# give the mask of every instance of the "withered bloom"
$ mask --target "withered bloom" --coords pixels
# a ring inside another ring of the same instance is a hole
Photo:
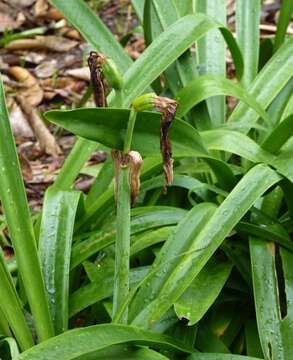
[[[160,148],[163,160],[163,167],[167,186],[171,185],[173,181],[173,168],[172,149],[171,142],[169,138],[169,129],[172,122],[176,115],[177,103],[176,101],[168,98],[156,96],[155,101],[155,106],[158,111],[162,113],[160,127]]]
[[[88,64],[90,71],[91,80],[92,84],[95,103],[97,107],[107,107],[106,92],[106,87],[101,67],[105,60],[104,61],[104,56],[96,52],[92,51],[89,56],[88,59]]]
[[[121,172],[121,168],[130,167],[129,182],[130,187],[131,191],[131,206],[134,206],[137,197],[139,193],[140,185],[140,173],[143,162],[142,158],[139,152],[135,151],[131,151],[127,154],[125,154],[121,151],[117,150],[112,150],[112,158],[114,162],[115,174],[115,179],[116,179],[115,183],[117,186],[120,170]],[[114,192],[117,193],[117,188]]]

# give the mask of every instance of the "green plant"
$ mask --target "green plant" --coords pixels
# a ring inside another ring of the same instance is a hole
[[[290,1],[283,1],[273,55],[266,63],[259,41],[260,0],[237,0],[236,41],[225,25],[225,0],[156,0],[132,1],[143,26],[148,47],[134,64],[113,36],[82,0],[50,0],[78,29],[95,50],[112,59],[103,75],[102,64],[98,64],[100,81],[92,81],[95,94],[103,94],[103,76],[115,87],[101,105],[96,95],[97,107],[45,113],[46,119],[80,136],[52,187],[47,191],[41,216],[33,231],[1,87],[0,194],[18,267],[10,275],[7,262],[0,257],[0,336],[0,350],[6,358],[36,360],[117,358],[152,359],[245,359],[286,360],[292,358],[293,295],[292,274],[293,159],[292,140],[293,38],[286,38],[286,27],[293,11]],[[110,159],[104,163],[88,195],[73,190],[73,183],[87,158],[99,147],[113,153],[114,167]],[[232,55],[238,81],[226,79],[226,44]],[[228,110],[226,95],[240,100],[234,110]],[[137,195],[136,205],[131,209],[131,191]],[[144,159],[139,179],[140,155]],[[115,172],[116,194],[111,184]],[[124,76],[121,82],[114,64]],[[29,315],[33,315],[33,325],[28,326]],[[77,327],[81,321],[85,328],[68,330]],[[16,340],[22,352],[18,355]],[[32,338],[35,328],[38,338]],[[196,57],[193,48],[196,42]]]

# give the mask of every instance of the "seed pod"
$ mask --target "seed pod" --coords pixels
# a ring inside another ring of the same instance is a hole
[[[114,89],[119,90],[122,88],[123,84],[123,78],[121,74],[113,60],[109,58],[103,58],[105,59],[102,64],[102,70],[105,77],[110,87]]]
[[[157,95],[154,93],[148,93],[134,99],[132,103],[133,108],[138,112],[140,112],[153,109],[155,107]]]

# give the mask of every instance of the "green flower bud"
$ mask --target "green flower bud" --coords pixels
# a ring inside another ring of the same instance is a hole
[[[134,99],[132,103],[132,105],[135,110],[135,111],[140,112],[153,109],[155,107],[157,95],[154,93],[148,93]]]

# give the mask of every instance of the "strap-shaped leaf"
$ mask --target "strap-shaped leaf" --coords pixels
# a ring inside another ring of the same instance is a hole
[[[138,324],[147,328],[152,326],[173,304],[191,283],[196,276],[233,228],[261,195],[270,187],[280,180],[279,175],[267,166],[263,165],[257,165],[248,172],[235,187],[229,195],[210,218],[207,223],[198,233],[196,227],[194,230],[193,240],[190,244],[187,255],[183,256],[180,262],[172,271],[168,279],[163,278],[163,283],[160,284],[160,278],[154,277],[144,286],[142,287],[134,301],[131,313],[131,319],[134,324]],[[179,232],[173,239],[174,242],[180,242],[185,235]],[[168,262],[168,258],[162,257],[164,263]],[[150,299],[147,306],[143,299]],[[189,225],[188,233],[193,230]],[[160,252],[164,255],[164,246]]]
[[[39,251],[41,264],[44,277],[51,314],[53,321],[56,335],[66,331],[68,326],[68,309],[69,287],[69,278],[72,238],[76,212],[79,199],[80,193],[76,191],[63,191],[53,188],[49,188],[46,193],[45,198],[40,231],[39,244]]]
[[[64,128],[82,137],[99,142],[109,147],[122,150],[130,110],[125,109],[103,108],[94,108],[90,109],[80,109],[69,111],[51,111],[46,113],[46,118]],[[144,156],[158,156],[160,153],[160,114],[156,113],[144,112],[138,113],[132,143],[132,149],[137,151]],[[170,130],[170,134],[172,142],[172,150],[174,156],[187,156],[192,153],[192,156],[197,156],[208,155],[202,144],[200,136],[192,126],[176,118]]]
[[[139,328],[130,326],[109,324],[97,325],[79,329],[72,330],[44,342],[34,347],[30,350],[23,352],[18,358],[18,360],[72,360],[79,356],[89,354],[95,351],[101,350],[113,345],[128,343],[140,345],[158,346],[160,348],[164,348],[176,350],[180,352],[191,353],[192,349],[188,348],[180,342],[168,336],[143,330]]]
[[[29,210],[16,149],[11,129],[5,102],[2,80],[0,77],[0,183],[0,195],[10,235],[16,256],[18,267],[24,286],[30,307],[33,314],[38,335],[41,341],[53,335],[53,329],[48,306],[40,265],[38,257],[32,222]]]
[[[176,99],[178,102],[177,116],[181,117],[187,113],[190,109],[203,100],[213,96],[221,95],[232,96],[242,101],[257,112],[260,117],[262,117],[269,125],[271,122],[269,117],[265,111],[245,89],[231,80],[219,76],[205,75],[193,80],[176,95]]]

